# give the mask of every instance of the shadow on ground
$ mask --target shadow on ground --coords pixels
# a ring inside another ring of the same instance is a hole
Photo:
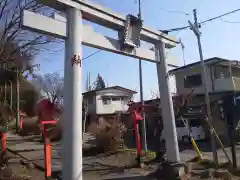
[[[149,150],[156,152],[160,150],[163,151],[165,150],[165,143],[163,142],[160,143],[153,139],[149,140],[147,140],[148,151]],[[196,141],[196,143],[198,147],[201,152],[212,152],[211,141],[209,140],[198,140],[200,141]],[[192,142],[184,143],[180,141],[178,143],[179,147],[179,151],[181,152],[185,150],[193,150],[193,147],[191,143]],[[125,143],[126,147],[131,148],[136,148],[135,142],[133,139],[129,140],[130,139],[126,140],[125,138]],[[230,146],[229,140],[228,142],[222,142],[225,148],[229,148]],[[216,142],[217,150],[219,150],[221,149],[220,145]],[[240,144],[240,143],[237,142],[237,144]]]
[[[137,176],[135,177],[121,177],[123,178],[119,177],[121,178],[117,178],[103,179],[106,180],[151,180],[152,178],[145,176]]]

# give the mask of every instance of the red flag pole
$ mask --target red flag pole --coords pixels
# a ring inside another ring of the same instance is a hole
[[[128,110],[131,114],[133,120],[133,124],[135,133],[136,144],[137,158],[138,163],[141,168],[142,166],[143,165],[141,160],[142,152],[141,144],[140,139],[138,123],[139,121],[143,120],[143,118],[140,114],[140,113],[143,109],[142,105],[137,103],[131,102],[132,103],[127,105],[129,105],[129,109]]]
[[[45,173],[45,179],[47,180],[51,178],[52,174],[52,167],[51,160],[52,162],[51,151],[51,147],[50,140],[47,134],[47,125],[54,124],[56,124],[56,120],[49,120],[47,117],[47,121],[44,117],[44,109],[43,104],[40,104],[41,109],[40,107],[41,112],[40,115],[41,115],[40,124],[43,126],[42,131],[42,136],[44,140],[44,157]],[[52,116],[51,117],[52,119]]]

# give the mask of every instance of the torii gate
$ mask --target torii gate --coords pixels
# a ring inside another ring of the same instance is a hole
[[[82,180],[82,61],[82,48],[81,44],[132,57],[156,63],[160,93],[161,97],[163,121],[167,134],[166,148],[168,161],[175,163],[180,161],[178,144],[176,134],[175,122],[171,94],[169,87],[169,78],[167,70],[167,64],[165,60],[165,48],[175,47],[177,42],[176,40],[161,32],[149,29],[145,27],[140,27],[139,33],[136,37],[136,27],[131,29],[130,37],[122,38],[123,32],[129,31],[129,17],[127,19],[100,6],[83,0],[38,0],[41,3],[66,13],[66,18],[62,17],[58,15],[53,18],[48,17],[25,10],[22,13],[22,27],[37,32],[60,38],[65,39],[65,60],[64,83],[65,87],[64,100],[64,119],[66,120],[63,125],[64,129],[63,134],[63,180]],[[119,32],[119,39],[110,38],[97,33],[90,27],[82,24],[82,19],[84,19],[99,24]],[[155,52],[151,50],[135,46],[138,38],[147,42],[152,43],[155,47]],[[168,61],[168,65],[176,65],[176,63]],[[127,47],[121,45],[124,40]]]

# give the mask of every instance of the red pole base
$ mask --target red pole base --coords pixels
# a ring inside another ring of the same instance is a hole
[[[22,130],[23,126],[23,119],[21,119],[20,122],[20,130]]]
[[[45,178],[46,180],[51,178],[52,174],[51,159],[51,147],[49,138],[47,138],[46,134],[46,130],[44,125],[43,137],[44,135],[44,156],[45,172]]]
[[[2,153],[5,153],[7,150],[6,135],[6,133],[1,133],[1,149]]]

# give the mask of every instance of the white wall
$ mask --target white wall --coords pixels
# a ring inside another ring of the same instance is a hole
[[[174,94],[177,92],[176,85],[176,80],[175,75],[170,75],[169,79],[170,89],[171,93]],[[176,67],[168,66],[168,71],[169,71],[175,68]]]
[[[132,99],[132,95],[129,95],[131,94],[119,90],[109,89],[107,90],[105,90],[97,92],[96,97],[96,113],[99,114],[108,114],[115,113],[115,111],[126,111],[128,107],[127,104],[130,99]],[[111,103],[109,104],[103,104],[102,97],[103,96],[119,96],[124,97],[123,101],[111,101]]]
[[[209,92],[220,92],[234,90],[239,90],[240,88],[240,69],[238,68],[232,68],[232,72],[233,78],[229,78],[229,69],[226,65],[226,67],[216,65],[211,68],[210,66],[206,66],[206,71],[207,75]],[[184,77],[187,76],[201,73],[201,65],[200,65],[192,67],[188,68],[187,68],[175,73],[176,83],[177,93],[187,93],[192,90],[190,89],[192,88],[185,88],[184,85]],[[204,93],[204,85],[200,85],[202,86],[194,87],[194,93]],[[223,78],[219,78],[220,76],[220,72],[224,74]],[[235,87],[234,88],[233,81],[235,85]]]
[[[178,94],[187,93],[191,91],[191,88],[185,88],[184,85],[184,77],[187,76],[201,73],[201,69],[200,64],[199,66],[185,69],[181,71],[176,73],[175,75],[176,79],[176,83],[177,91]],[[207,65],[206,67],[206,71],[208,80],[209,91],[212,92],[213,88],[212,87],[212,77],[210,69]],[[200,85],[202,86],[194,87],[194,93],[204,93],[204,85]]]

